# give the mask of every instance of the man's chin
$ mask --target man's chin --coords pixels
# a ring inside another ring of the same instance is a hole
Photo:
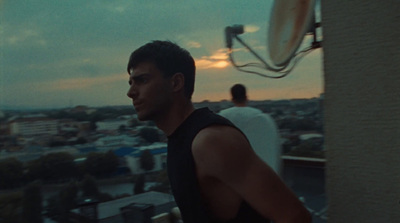
[[[148,120],[144,117],[138,115],[138,117],[137,117],[139,121],[146,121]]]
[[[137,113],[137,117],[139,121],[149,121],[150,119],[150,117],[148,115],[144,114]]]
[[[138,118],[138,120],[143,122],[144,121],[149,121],[149,119],[146,119]]]

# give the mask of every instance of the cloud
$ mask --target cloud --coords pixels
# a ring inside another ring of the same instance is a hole
[[[226,68],[229,64],[228,62],[223,60],[219,61],[213,61],[205,59],[198,59],[200,60],[196,60],[196,65],[197,69],[201,70],[202,69],[220,68]]]
[[[48,81],[33,83],[35,89],[37,89],[43,92],[62,91],[88,90],[95,87],[101,86],[103,87],[111,84],[117,82],[123,82],[125,79],[127,82],[127,74],[116,74],[108,76],[100,77],[85,77],[77,78],[63,79]]]
[[[41,35],[38,30],[39,29],[32,29],[28,28],[24,29],[18,29],[14,28],[12,33],[6,32],[2,33],[4,40],[4,44],[10,45],[13,46],[19,46],[23,44],[35,45],[44,46],[46,45],[46,41]]]
[[[259,31],[260,29],[260,27],[256,25],[247,25],[243,27],[245,28],[244,29],[246,33],[254,33]]]
[[[193,41],[191,41],[186,44],[188,48],[200,48],[202,46],[199,42]]]
[[[226,68],[229,64],[230,63],[226,60],[228,59],[227,50],[225,49],[220,49],[216,51],[211,55],[207,56],[204,56],[199,59],[195,59],[196,64],[196,68],[199,70],[206,69],[219,68],[217,69]]]
[[[218,50],[214,53],[214,54],[209,57],[210,59],[217,60],[224,60],[228,59],[227,49],[220,49]]]
[[[102,77],[95,77],[89,78],[85,77],[54,80],[30,82],[23,82],[23,81],[10,85],[6,85],[0,86],[0,105],[17,106],[26,106],[34,108],[59,107],[66,106],[71,100],[75,104],[95,105],[95,106],[107,104],[110,105],[120,105],[130,101],[126,98],[126,91],[128,88],[128,75],[120,73]]]

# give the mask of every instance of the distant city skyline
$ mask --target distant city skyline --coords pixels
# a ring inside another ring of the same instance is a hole
[[[0,2],[1,17],[0,34],[0,108],[60,108],[81,105],[95,107],[111,105],[131,105],[130,99],[125,95],[128,88],[126,67],[130,52],[153,39],[170,40],[187,49],[195,59],[197,68],[195,91],[193,98],[193,102],[230,100],[229,89],[233,84],[242,83],[247,87],[250,100],[268,100],[318,97],[323,91],[322,50],[318,49],[303,58],[289,76],[279,80],[265,78],[237,71],[228,61],[223,32],[225,27],[235,24],[244,24],[247,31],[241,37],[262,55],[266,54],[265,47],[267,23],[271,2],[228,0],[213,2],[187,1],[166,2],[162,1],[108,1],[84,2],[76,0],[51,2],[42,0],[22,2],[18,0]],[[243,49],[238,43],[234,41],[234,48],[240,63],[256,62],[256,59]]]

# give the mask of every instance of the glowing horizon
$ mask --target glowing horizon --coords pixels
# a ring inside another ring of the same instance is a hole
[[[208,4],[198,1],[182,2],[178,5],[161,2],[155,4],[151,2],[101,2],[92,3],[73,0],[63,3],[57,3],[40,0],[33,2],[26,2],[22,5],[15,1],[8,1],[3,4],[1,21],[2,37],[0,44],[1,57],[0,90],[0,107],[64,107],[71,104],[82,104],[90,106],[117,105],[130,105],[130,100],[126,97],[127,81],[126,64],[132,51],[144,44],[156,39],[173,41],[189,51],[196,62],[196,84],[193,98],[194,102],[230,100],[229,89],[234,83],[242,83],[248,88],[249,98],[253,100],[283,99],[306,97],[315,97],[322,93],[322,52],[318,50],[306,56],[288,77],[278,80],[267,79],[254,75],[243,73],[233,68],[229,61],[225,44],[224,29],[227,25],[244,24],[246,32],[241,37],[261,55],[265,55],[266,14],[271,2],[247,1],[244,7],[242,0],[232,0],[229,5],[219,1]],[[233,50],[239,63],[255,62],[255,58],[235,41]],[[194,11],[187,8],[197,8]]]

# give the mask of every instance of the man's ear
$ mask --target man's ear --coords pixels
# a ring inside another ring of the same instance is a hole
[[[184,86],[184,75],[181,73],[175,73],[171,78],[172,87],[174,92],[176,92],[182,90],[183,90]]]

